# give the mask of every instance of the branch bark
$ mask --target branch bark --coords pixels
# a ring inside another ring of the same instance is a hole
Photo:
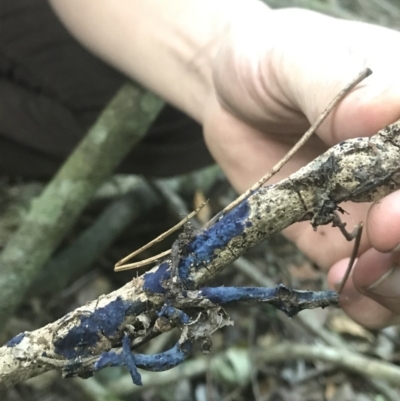
[[[258,189],[231,211],[223,215],[211,226],[194,233],[181,244],[181,252],[178,259],[165,259],[149,272],[133,280],[120,289],[72,312],[59,320],[33,332],[20,334],[0,349],[0,384],[4,386],[13,384],[53,368],[58,368],[68,375],[86,374],[91,366],[114,347],[120,347],[128,329],[131,340],[140,340],[153,331],[157,313],[166,300],[174,307],[174,297],[181,288],[181,297],[176,297],[177,305],[190,315],[191,302],[189,289],[195,290],[218,273],[221,269],[248,249],[262,240],[296,222],[308,220],[315,226],[332,223],[333,215],[343,201],[365,202],[377,200],[400,187],[400,167],[398,163],[400,156],[400,122],[396,122],[370,138],[358,138],[340,143],[288,178],[279,183]],[[206,307],[216,303],[215,298],[209,298]],[[171,271],[177,268],[177,277],[173,276]],[[185,304],[180,303],[187,292]]]

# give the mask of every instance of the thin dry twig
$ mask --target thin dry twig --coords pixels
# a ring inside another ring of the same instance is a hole
[[[156,243],[160,242],[187,223],[191,218],[198,214],[201,209],[206,205],[208,201],[203,203],[173,227],[163,233],[142,247],[128,255],[119,261],[115,265],[115,272],[141,267],[151,263],[161,258],[166,256],[171,253],[171,250],[168,250],[150,258],[135,263],[129,264],[123,264],[152,246]]]
[[[167,250],[156,255],[138,262],[127,264],[120,265],[118,266],[116,265],[114,269],[115,272],[118,272],[126,270],[134,269],[142,267],[157,261],[171,253],[171,250]],[[124,258],[125,259],[129,259],[139,253],[138,250],[129,255],[130,256],[132,256],[128,258],[128,256]],[[145,249],[146,249],[153,244],[149,243],[148,243]],[[141,248],[140,251],[141,251],[145,250]]]

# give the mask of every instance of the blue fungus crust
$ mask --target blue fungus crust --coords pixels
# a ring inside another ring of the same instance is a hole
[[[26,334],[24,333],[19,333],[19,334],[15,336],[11,339],[5,344],[8,347],[13,347],[17,345],[22,341]]]
[[[131,345],[129,336],[125,334],[125,335],[122,342],[122,359],[124,364],[127,368],[131,376],[133,383],[141,386],[142,384],[141,376],[138,371],[137,368],[134,355],[131,351]]]
[[[125,366],[130,373],[133,383],[141,386],[142,384],[141,376],[137,369],[135,359],[135,355],[131,352],[129,335],[124,335],[122,342],[122,352],[118,353],[114,351],[103,352],[99,358],[94,365],[94,370],[100,370],[106,367]]]
[[[187,250],[188,256],[182,259],[179,264],[179,275],[182,280],[187,282],[189,275],[189,271],[191,266],[199,267],[212,261],[215,256],[215,251],[226,247],[229,242],[234,238],[242,234],[246,229],[252,225],[249,219],[250,208],[247,200],[245,200],[236,207],[225,215],[211,226],[197,235],[187,246]]]
[[[256,299],[260,301],[270,299],[276,296],[277,292],[276,288],[248,287],[205,287],[200,290],[200,294],[212,302],[216,304],[221,305],[233,302],[246,301]]]
[[[95,362],[94,367],[95,370],[100,370],[104,368],[109,367],[122,366],[123,364],[122,355],[113,351],[107,351],[102,353],[97,361]]]
[[[188,315],[186,313],[179,309],[177,309],[173,307],[166,304],[164,304],[160,312],[157,313],[159,317],[165,317],[171,320],[175,320],[180,322],[181,323],[186,325],[190,323],[190,319]]]
[[[168,370],[178,365],[184,361],[190,354],[193,348],[193,343],[191,340],[187,340],[180,344],[179,343],[169,350],[158,354],[150,355],[139,354],[135,354],[135,361],[137,367],[145,370],[154,371],[163,371]]]
[[[95,346],[96,344],[103,335],[107,337],[114,336],[123,322],[132,305],[123,301],[119,296],[116,300],[101,308],[96,309],[94,312],[80,317],[80,324],[72,328],[64,337],[57,340],[54,343],[56,353],[63,356],[68,359],[75,358],[81,356],[88,356],[91,352],[91,347]]]
[[[94,365],[94,370],[100,370],[106,367],[126,366],[131,376],[133,383],[137,385],[142,385],[141,376],[138,371],[135,360],[135,355],[131,351],[131,347],[129,335],[125,334],[122,341],[122,352],[118,353],[114,351],[103,352],[99,358]]]
[[[292,290],[281,284],[273,288],[253,287],[207,287],[201,288],[199,292],[200,296],[204,297],[216,304],[221,305],[227,304],[233,302],[247,302],[256,300],[258,302],[267,302],[291,317],[310,305],[325,307],[338,302],[338,294],[334,291],[322,291],[320,292]]]
[[[143,285],[143,290],[154,293],[165,294],[167,289],[163,287],[162,282],[166,281],[170,279],[170,275],[169,264],[166,262],[162,263],[156,271],[147,273],[143,277],[144,282]]]
[[[106,367],[125,366],[127,367],[131,375],[133,383],[137,385],[142,385],[140,373],[136,370],[139,368],[150,371],[163,371],[168,370],[182,363],[190,354],[193,348],[193,342],[190,340],[186,340],[181,344],[177,343],[174,347],[167,351],[157,354],[151,355],[137,354],[133,354],[130,349],[130,340],[126,334],[123,339],[122,348],[122,352],[118,353],[114,351],[103,352],[94,366],[95,371]]]

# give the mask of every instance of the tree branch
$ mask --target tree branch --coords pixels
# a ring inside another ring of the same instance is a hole
[[[3,328],[6,320],[19,304],[32,283],[52,253],[70,229],[83,209],[91,199],[97,189],[109,176],[130,150],[143,136],[163,105],[162,101],[150,93],[131,84],[126,84],[114,97],[84,138],[40,196],[34,200],[31,210],[18,230],[8,243],[0,256],[0,320]]]
[[[221,323],[228,324],[217,305],[227,303],[235,293],[217,299],[196,290],[204,283],[216,275],[221,269],[248,249],[273,234],[298,221],[310,220],[314,227],[332,222],[334,212],[342,201],[363,202],[377,200],[400,187],[400,167],[398,163],[400,156],[400,122],[396,122],[370,138],[357,138],[340,143],[288,178],[276,184],[260,188],[230,212],[224,215],[210,227],[178,239],[180,252],[177,260],[172,258],[163,260],[149,272],[133,280],[120,289],[70,313],[61,319],[33,332],[20,334],[0,349],[0,383],[4,386],[13,384],[53,368],[61,369],[65,375],[89,375],[95,368],[95,364],[111,352],[118,354],[122,350],[112,351],[114,347],[120,347],[126,335],[136,343],[155,331],[161,332],[166,321],[173,319],[169,316],[156,316],[163,304],[180,307],[190,318],[190,325],[177,322],[188,329],[174,351],[182,353],[182,344],[189,348],[202,330],[207,335]],[[192,291],[207,298],[203,302],[191,303]],[[204,307],[208,312],[198,315],[198,308]],[[177,269],[176,276],[172,275],[173,268]],[[109,362],[118,360],[110,357]],[[203,330],[205,324],[210,330]]]
[[[259,364],[266,363],[282,362],[290,360],[301,359],[309,361],[321,361],[334,364],[339,367],[361,375],[372,380],[383,380],[395,386],[399,386],[400,380],[400,371],[399,367],[393,364],[375,359],[347,350],[341,350],[324,345],[320,346],[304,344],[295,344],[287,342],[283,342],[266,349],[258,350],[254,353]]]

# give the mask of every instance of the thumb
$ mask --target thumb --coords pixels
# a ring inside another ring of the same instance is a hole
[[[315,121],[335,95],[342,89],[365,67],[372,69],[373,74],[356,87],[340,104],[318,131],[320,136],[329,147],[343,140],[360,136],[370,136],[386,125],[400,119],[400,80],[397,72],[400,67],[400,59],[393,52],[400,44],[400,33],[384,28],[359,22],[339,20],[304,10],[282,10],[285,21],[284,28],[291,24],[300,25],[297,35],[277,34],[276,51],[279,54],[275,56],[277,77],[284,92],[294,107],[303,111],[310,122]]]
[[[379,328],[400,323],[400,266],[397,260],[400,257],[394,253],[382,253],[372,248],[362,254],[354,267],[353,272],[340,295],[340,302],[342,307],[349,316],[362,325],[372,328]],[[338,288],[347,265],[347,261],[343,260],[334,265],[330,271],[328,276],[328,280],[332,286]]]
[[[382,253],[374,249],[370,249],[361,256],[355,268],[353,275],[353,282],[356,288],[362,293],[380,304],[389,310],[400,315],[400,255],[397,253]]]

